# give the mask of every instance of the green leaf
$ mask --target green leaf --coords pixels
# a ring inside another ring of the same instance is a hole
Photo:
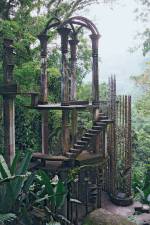
[[[17,164],[20,158],[20,152],[17,152],[13,160],[12,164],[10,168],[11,175],[14,175],[17,167]]]
[[[63,182],[59,181],[58,182],[56,186],[55,198],[55,202],[56,208],[61,208],[64,203],[67,193],[67,191],[65,185],[64,186]]]
[[[3,183],[7,183],[16,179],[20,177],[20,178],[24,178],[27,176],[23,175],[15,175],[17,176],[13,176],[5,178],[1,180],[0,181],[0,185],[5,184]]]
[[[24,183],[28,176],[30,176],[30,174],[27,174],[27,172],[31,158],[31,153],[32,152],[28,151],[25,156],[23,160],[22,161],[21,163],[20,161],[20,166],[16,172],[16,175],[27,175],[23,177],[18,177],[18,178],[10,182],[11,188],[13,193],[12,197],[14,202],[16,200],[23,187]]]
[[[27,178],[27,179],[24,184],[23,190],[25,191],[23,192],[28,192],[30,187],[33,183],[35,177],[35,173],[31,173]]]
[[[17,175],[25,174],[27,171],[29,167],[30,161],[32,156],[32,152],[31,151],[27,151],[27,152],[23,160],[20,164],[20,166],[16,172]]]
[[[53,221],[51,222],[46,223],[46,225],[61,225],[61,223]]]
[[[70,202],[78,204],[82,204],[82,202],[76,199],[72,199],[71,197]]]
[[[145,198],[145,196],[144,191],[143,191],[138,187],[135,188],[139,191],[141,198],[142,196],[142,200],[146,199]]]
[[[39,176],[40,174],[42,184],[46,185],[45,186],[45,190],[46,192],[49,196],[49,198],[52,204],[55,204],[55,201],[53,188],[52,184],[50,182],[50,178],[49,177],[44,171],[40,170],[38,173]]]
[[[60,214],[58,214],[57,217],[57,219],[64,222],[68,224],[72,224],[71,223],[67,218]]]
[[[14,220],[15,218],[16,220],[16,215],[12,213],[9,213],[5,214],[0,214],[0,221],[1,223],[10,222]]]
[[[2,178],[6,178],[11,176],[11,174],[6,162],[3,156],[1,154],[0,157],[0,177]]]
[[[150,193],[147,197],[147,200],[150,204]]]
[[[38,198],[40,199],[35,200],[35,203],[39,203],[49,199],[49,197],[47,193],[43,198]]]

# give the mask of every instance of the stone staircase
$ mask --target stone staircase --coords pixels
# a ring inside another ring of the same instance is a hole
[[[81,139],[76,141],[76,142],[73,146],[66,154],[67,157],[70,158],[74,159],[75,158],[84,150],[86,150],[88,146],[91,142],[93,138],[94,137],[95,137],[106,128],[108,124],[114,122],[107,117],[109,116],[105,116],[103,113],[99,113],[98,117],[96,121],[94,121],[92,128],[87,130],[81,138]]]

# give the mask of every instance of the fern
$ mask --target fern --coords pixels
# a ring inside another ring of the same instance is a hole
[[[16,215],[12,213],[8,213],[6,214],[0,214],[0,224],[4,224],[6,222],[10,222],[14,220],[15,218],[16,220]]]

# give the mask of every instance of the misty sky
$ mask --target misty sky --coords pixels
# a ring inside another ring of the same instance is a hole
[[[104,6],[100,5],[96,5],[92,6],[89,10],[83,13],[83,15],[92,20],[97,26],[101,35],[99,53],[102,62],[100,64],[100,80],[106,81],[108,77],[112,74],[116,74],[118,86],[118,91],[121,93],[131,93],[133,90],[133,84],[129,78],[132,75],[137,75],[143,72],[145,63],[144,63],[146,59],[143,56],[141,50],[139,50],[133,53],[129,53],[129,48],[133,47],[137,44],[137,40],[135,40],[135,36],[137,31],[141,30],[142,26],[140,22],[135,21],[135,13],[133,12],[136,7],[136,3],[132,0],[119,1],[125,3],[114,4],[111,8],[109,4]],[[86,77],[85,81],[91,80],[90,75]]]

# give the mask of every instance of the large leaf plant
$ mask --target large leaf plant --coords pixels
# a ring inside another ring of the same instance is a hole
[[[2,155],[0,155],[0,224],[5,224],[5,222],[10,222],[14,220],[15,224],[19,225],[23,225],[44,224],[50,224],[53,222],[59,222],[62,224],[66,223],[70,223],[64,216],[59,213],[59,209],[61,209],[65,201],[67,194],[67,187],[56,175],[54,179],[50,179],[50,176],[45,172],[41,170],[34,173],[28,172],[28,170],[31,158],[31,152],[27,152],[22,161],[17,153],[11,166],[9,168],[6,162]]]

